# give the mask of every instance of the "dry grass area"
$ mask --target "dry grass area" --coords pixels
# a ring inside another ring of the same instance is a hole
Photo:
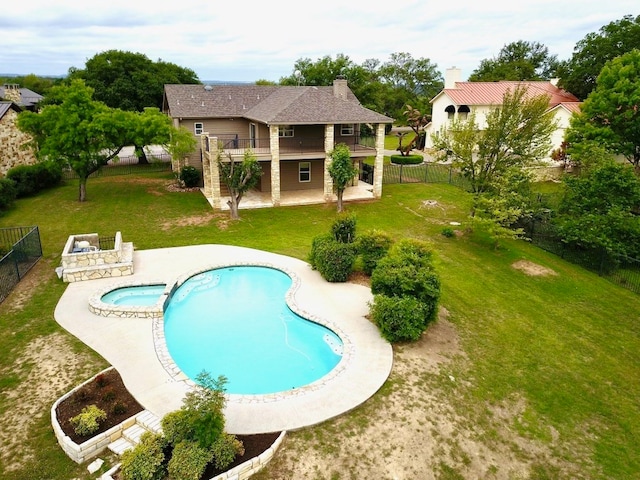
[[[525,401],[516,397],[508,404],[478,407],[477,412],[461,411],[460,404],[469,406],[467,401],[458,403],[455,398],[466,395],[466,387],[474,380],[463,377],[467,360],[455,327],[448,319],[446,310],[442,309],[438,321],[432,325],[418,342],[394,347],[394,369],[388,381],[377,395],[351,413],[318,426],[290,433],[271,464],[254,478],[258,480],[282,480],[295,478],[336,480],[369,478],[398,480],[421,479],[523,479],[535,477],[536,464],[553,462],[550,446],[518,435],[513,426],[526,410]],[[558,464],[558,470],[566,473],[572,467]]]
[[[550,269],[526,260],[520,260],[512,264],[512,267],[523,272],[524,273],[531,276],[542,276],[557,275],[557,273]]]

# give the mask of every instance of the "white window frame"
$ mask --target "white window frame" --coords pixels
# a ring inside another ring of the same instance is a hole
[[[202,122],[194,122],[194,131],[195,135],[201,135],[204,131],[204,123]]]
[[[308,162],[299,162],[298,167],[299,165],[299,182],[302,183],[307,183],[311,182],[311,162],[306,161]],[[303,179],[303,175],[309,177],[305,180]]]
[[[294,126],[290,125],[282,125],[278,127],[278,136],[282,138],[289,138],[294,137]]]
[[[341,124],[341,136],[353,136],[355,133],[355,124]]]

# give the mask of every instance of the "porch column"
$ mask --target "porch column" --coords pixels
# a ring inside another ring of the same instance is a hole
[[[221,200],[220,179],[218,161],[218,141],[217,137],[209,137],[207,132],[201,136],[201,147],[203,158],[203,171],[204,193],[205,197],[214,209],[221,209]]]
[[[271,161],[271,197],[273,206],[279,206],[281,198],[280,195],[281,191],[280,165],[279,148],[279,129],[277,125],[269,125]]]
[[[334,148],[335,137],[334,136],[334,124],[329,124],[325,126],[325,130],[324,147],[325,151],[324,172],[324,196],[325,202],[329,202],[333,201],[333,182],[329,172],[329,168],[333,159],[329,155]]]
[[[376,140],[375,144],[376,148],[376,154],[374,166],[373,193],[375,198],[381,198],[382,194],[383,171],[384,157],[385,124],[377,124],[376,133]]]

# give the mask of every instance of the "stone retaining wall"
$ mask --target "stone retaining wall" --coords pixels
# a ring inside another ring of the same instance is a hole
[[[120,424],[92,438],[81,444],[77,444],[66,435],[59,424],[56,413],[57,406],[64,400],[83,386],[92,381],[99,375],[114,368],[109,367],[73,389],[56,401],[51,408],[51,419],[54,433],[61,447],[70,458],[77,463],[82,463],[98,455],[105,450],[110,443],[121,437],[124,430],[136,423],[136,416],[131,417]]]

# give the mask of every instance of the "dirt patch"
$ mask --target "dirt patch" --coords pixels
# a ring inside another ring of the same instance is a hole
[[[47,276],[51,275],[50,264],[42,259],[36,264],[30,270],[20,281],[5,300],[5,302],[9,307],[9,312],[15,312],[23,309],[41,284],[48,280]]]
[[[468,359],[462,348],[456,327],[448,318],[448,311],[441,309],[438,319],[417,342],[394,346],[394,365],[388,381],[376,395],[349,414],[313,427],[290,433],[272,462],[253,478],[257,480],[281,480],[293,478],[331,479],[381,478],[397,480],[455,478],[484,478],[499,479],[530,478],[535,464],[550,465],[552,456],[549,448],[532,439],[519,436],[513,429],[514,422],[526,411],[527,405],[523,399],[515,399],[496,406],[476,405],[468,397],[474,381],[468,374]]]
[[[512,267],[523,272],[524,273],[531,276],[554,276],[558,274],[550,269],[526,260],[520,260],[512,264]]]
[[[362,272],[357,272],[357,271],[351,273],[348,278],[348,282],[369,287],[370,287],[370,277],[364,273]]]
[[[29,449],[28,435],[31,426],[36,420],[49,415],[51,406],[68,387],[77,373],[87,369],[93,362],[86,356],[75,352],[67,337],[61,333],[56,333],[43,337],[39,337],[28,345],[21,356],[16,358],[8,372],[2,372],[2,376],[10,377],[28,368],[28,372],[18,375],[21,380],[16,387],[4,391],[3,403],[7,406],[0,418],[0,443],[3,447],[0,451],[0,459],[6,470],[11,471],[20,468],[23,462],[32,458],[35,453]]]
[[[228,225],[228,215],[220,213],[214,213],[212,212],[201,215],[196,215],[187,217],[183,217],[162,223],[161,226],[161,230],[166,231],[177,227],[200,226],[205,226],[216,220],[218,228],[222,230],[226,229]]]

